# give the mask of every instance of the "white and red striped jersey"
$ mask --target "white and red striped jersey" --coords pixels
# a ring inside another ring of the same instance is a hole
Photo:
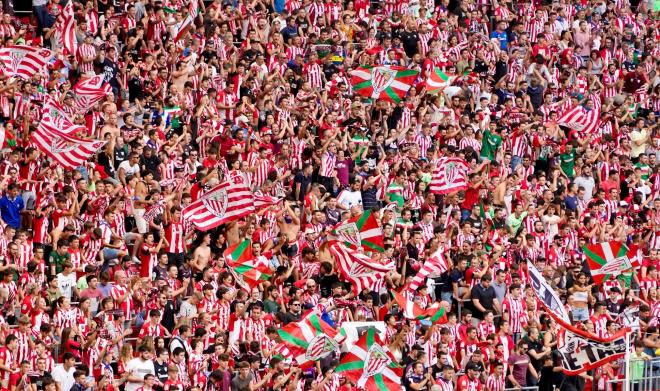
[[[524,315],[526,315],[526,306],[525,302],[521,299],[514,299],[513,297],[507,296],[504,300],[502,305],[503,311],[509,314],[509,322],[511,329],[511,333],[520,333],[522,330],[522,325],[521,321]]]
[[[319,176],[326,177],[335,177],[336,155],[328,151],[326,151],[322,156],[320,168],[319,172]]]

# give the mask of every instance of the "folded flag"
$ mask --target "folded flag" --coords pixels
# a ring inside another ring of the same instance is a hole
[[[416,290],[424,284],[425,280],[429,275],[434,274],[440,275],[441,274],[448,270],[448,263],[444,256],[442,251],[439,249],[431,255],[424,263],[422,267],[414,277],[410,285],[410,289]]]
[[[432,94],[436,94],[441,92],[454,81],[456,77],[445,74],[440,68],[435,67],[429,76],[426,82],[427,93]]]
[[[269,195],[264,194],[260,191],[256,191],[254,194],[254,206],[257,211],[261,209],[276,204],[282,200],[282,198],[276,197]]]
[[[399,102],[406,94],[415,81],[419,73],[418,71],[398,66],[360,66],[351,72],[351,83],[353,87],[353,91],[365,97],[393,102]]]
[[[357,249],[361,247],[369,251],[373,251],[384,252],[384,239],[382,230],[378,223],[376,218],[370,209],[362,214],[351,218],[336,225],[330,232],[331,236],[329,240],[335,240],[343,242],[348,248]]]
[[[31,141],[42,151],[49,156],[55,161],[67,169],[75,169],[84,165],[90,157],[106,144],[106,141],[92,140],[82,139],[68,134],[62,133],[54,129],[47,126],[46,122],[41,121],[36,130],[31,135]]]
[[[629,257],[629,249],[625,244],[615,241],[605,242],[583,246],[584,253],[587,258],[587,264],[591,272],[592,277],[595,283],[600,285],[605,281],[620,275],[625,271],[640,266],[639,261],[636,256]]]
[[[340,374],[357,386],[358,389],[383,391],[396,390],[401,389],[401,379],[403,375],[403,368],[398,365],[396,360],[385,344],[382,341],[374,329],[372,327],[362,334],[351,350],[345,354],[336,370]]]
[[[291,323],[278,330],[279,336],[286,345],[299,365],[304,366],[309,366],[315,362],[335,352],[339,352],[341,341],[344,337],[322,319],[317,312],[309,312],[311,313],[299,322]]]
[[[266,281],[271,277],[272,271],[258,258],[253,255],[251,248],[251,243],[248,239],[241,242],[226,249],[223,254],[229,271],[234,277],[239,285],[250,293],[253,288],[257,286],[262,282]]]
[[[239,183],[229,180],[223,182],[207,193],[183,209],[182,214],[183,218],[192,222],[198,230],[205,231],[212,229],[224,223],[236,220],[249,214],[255,212],[253,194],[249,187],[244,183]]]

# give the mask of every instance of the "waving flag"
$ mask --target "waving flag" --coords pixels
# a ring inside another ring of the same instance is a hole
[[[0,60],[4,66],[7,75],[20,77],[24,79],[30,79],[36,74],[45,71],[48,63],[53,56],[53,52],[48,49],[23,45],[14,45],[0,48]]]
[[[335,257],[337,268],[343,278],[351,283],[356,290],[356,293],[361,293],[366,287],[375,292],[379,292],[384,285],[384,277],[387,272],[395,269],[394,261],[387,264],[382,264],[372,260],[366,256],[349,249],[343,244],[339,242],[329,244],[329,251]]]
[[[255,213],[253,192],[243,183],[235,183],[230,180],[222,183],[217,186],[209,192],[187,206],[182,212],[183,218],[192,222],[198,230],[205,231],[212,229],[224,223],[236,220],[251,213]]]
[[[68,114],[64,110],[60,103],[48,95],[46,95],[44,101],[42,112],[42,118],[40,124],[43,128],[48,129],[49,132],[60,132],[66,134],[73,134],[80,131],[86,132],[87,130],[86,126],[77,125],[70,119]]]
[[[582,133],[589,134],[593,133],[596,130],[600,123],[600,110],[597,106],[590,110],[585,109],[582,105],[578,105],[562,114],[557,121],[559,125],[564,126]]]
[[[405,318],[410,319],[423,319],[427,317],[427,312],[423,309],[412,300],[409,299],[402,294],[394,291],[393,290],[392,294],[396,302],[400,308]]]
[[[67,4],[64,7],[62,13],[63,20],[58,24],[57,29],[59,33],[62,46],[72,55],[77,55],[77,41],[75,33],[76,22],[74,9],[73,6],[73,0],[69,0]]]
[[[414,82],[419,72],[417,71],[398,66],[378,66],[374,67],[368,66],[361,66],[351,72],[351,83],[353,87],[353,91],[363,96],[371,98],[394,102],[399,102],[406,94]]]
[[[387,347],[381,340],[374,329],[368,329],[359,339],[353,347],[341,360],[335,372],[339,373],[356,385],[358,389],[383,391],[396,390],[401,389],[401,379],[403,375],[403,370],[397,363],[395,359]]]
[[[581,330],[571,327],[560,327],[558,335],[558,351],[561,357],[561,363],[563,368],[563,372],[572,376],[600,367],[609,362],[615,361],[624,357],[627,349],[625,334],[631,330],[627,329],[622,329],[613,336],[608,338],[599,338],[593,335],[588,334]]]
[[[430,256],[424,263],[421,269],[417,273],[410,284],[410,289],[416,290],[423,285],[426,278],[430,275],[434,273],[438,275],[443,273],[448,270],[448,263],[443,254],[443,251],[438,250]]]
[[[588,245],[582,247],[587,258],[587,263],[593,279],[596,284],[602,284],[603,282],[616,277],[625,271],[640,265],[639,260],[635,257],[628,258],[629,250],[625,244],[616,241],[607,242]]]
[[[105,141],[81,139],[58,131],[45,126],[43,120],[31,135],[31,139],[38,147],[42,151],[64,167],[68,169],[74,169],[81,166],[95,153],[107,143]]]
[[[254,256],[251,249],[251,242],[247,239],[235,245],[230,247],[224,251],[225,262],[230,272],[235,278],[238,284],[250,293],[254,287],[267,280],[271,277],[271,270],[264,262]]]
[[[429,307],[426,311],[426,315],[428,316],[428,320],[435,324],[435,323],[444,324],[448,322],[446,315],[446,308],[439,303],[435,303]]]
[[[291,323],[278,330],[278,334],[300,366],[308,366],[314,362],[329,355],[334,352],[339,352],[341,340],[344,337],[328,324],[315,312],[310,312],[310,314],[299,322]]]
[[[257,211],[265,207],[271,206],[276,204],[282,200],[282,198],[272,196],[263,194],[260,190],[254,193],[254,206]]]
[[[367,250],[371,250],[380,252],[384,252],[384,243],[383,232],[371,210],[369,210],[358,216],[353,217],[336,225],[331,232],[331,240],[335,240],[343,242],[348,248],[357,249],[361,247]]]
[[[426,84],[427,93],[431,94],[435,94],[439,93],[443,91],[445,87],[449,86],[453,82],[456,77],[445,74],[440,68],[435,67],[427,79]]]
[[[432,178],[429,187],[429,192],[436,194],[446,194],[467,189],[468,185],[468,174],[469,167],[467,163],[464,159],[456,157],[443,157],[436,160],[432,173]]]
[[[85,113],[90,109],[98,102],[105,98],[111,91],[111,86],[104,79],[102,75],[96,75],[96,76],[80,81],[73,87],[75,104],[76,110],[80,113]]]

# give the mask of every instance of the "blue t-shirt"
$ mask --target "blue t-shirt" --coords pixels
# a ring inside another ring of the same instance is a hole
[[[10,226],[16,229],[20,228],[20,213],[24,206],[23,200],[21,196],[18,196],[12,200],[13,199],[9,199],[7,195],[4,195],[0,200],[0,214],[5,223]]]
[[[506,32],[505,31],[499,32],[496,30],[491,33],[490,38],[497,38],[500,43],[500,49],[503,50],[507,50],[508,41],[508,37]]]

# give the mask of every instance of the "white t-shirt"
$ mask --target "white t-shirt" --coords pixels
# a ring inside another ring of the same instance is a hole
[[[122,162],[121,163],[118,168],[117,171],[119,171],[119,169],[124,169],[125,174],[128,176],[136,175],[139,171],[139,164],[134,164],[132,167],[130,164],[130,160],[126,160]]]
[[[353,206],[362,205],[361,191],[352,191],[347,189],[341,192],[338,197],[337,202],[342,205],[349,210]]]
[[[132,375],[142,379],[145,375],[150,374],[155,375],[155,370],[153,362],[154,361],[148,360],[143,361],[141,358],[134,358],[127,363],[126,368],[126,372],[132,373]],[[137,382],[125,382],[125,391],[134,391],[143,386],[144,382],[139,383]]]
[[[76,286],[77,282],[75,273],[71,273],[67,276],[60,272],[57,276],[58,287],[62,293],[64,297],[68,298],[70,301],[73,293],[72,288]]]
[[[51,374],[53,378],[56,382],[60,384],[60,388],[62,391],[66,391],[71,389],[75,382],[74,377],[75,367],[72,367],[66,372],[62,364],[56,366],[53,370]]]

